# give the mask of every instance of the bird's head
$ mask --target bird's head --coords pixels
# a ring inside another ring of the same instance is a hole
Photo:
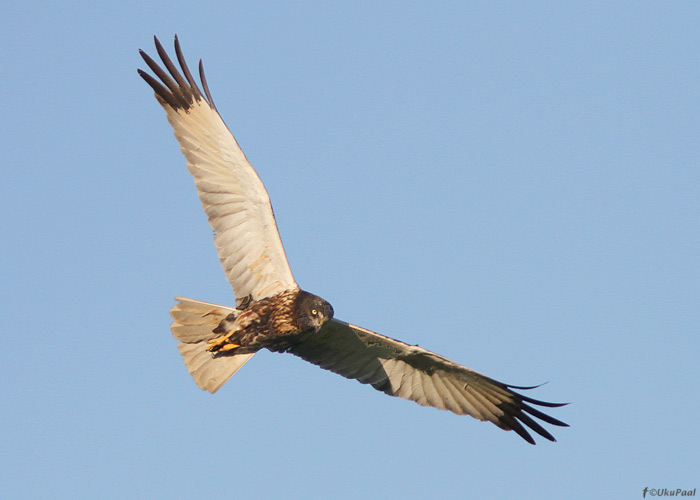
[[[310,330],[319,331],[325,322],[333,318],[334,311],[330,303],[319,297],[301,290],[296,302],[296,311],[297,325],[301,331],[306,331]]]

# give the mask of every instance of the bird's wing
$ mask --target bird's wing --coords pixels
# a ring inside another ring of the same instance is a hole
[[[540,411],[532,406],[557,407],[564,404],[539,401],[517,393],[512,389],[532,389],[528,387],[508,386],[423,348],[406,344],[363,328],[334,319],[329,321],[317,332],[304,333],[286,351],[328,370],[348,378],[355,379],[389,395],[411,400],[423,405],[451,411],[459,415],[466,414],[483,421],[489,421],[505,430],[513,430],[529,443],[535,444],[526,427],[549,440],[555,441],[554,437],[533,418],[558,426],[568,425]]]
[[[249,296],[255,300],[271,296],[283,291],[297,288],[286,257],[266,189],[219,114],[212,100],[200,61],[199,69],[204,95],[199,89],[185,62],[177,37],[175,37],[175,50],[182,74],[170,59],[156,37],[155,42],[157,51],[167,72],[145,53],[139,52],[158,79],[141,70],[138,74],[152,87],[159,102],[163,107],[187,161],[189,171],[193,175],[200,199],[215,234],[215,242],[221,262],[236,297],[243,299]]]

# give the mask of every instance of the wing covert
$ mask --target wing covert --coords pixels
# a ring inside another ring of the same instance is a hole
[[[158,39],[154,37],[157,51],[167,72],[141,50],[141,56],[158,79],[139,69],[139,74],[155,90],[156,97],[165,110],[176,137],[186,158],[189,172],[193,175],[199,196],[215,235],[214,239],[222,266],[237,298],[242,299],[250,295],[256,300],[298,287],[291,272],[278,231],[268,194],[262,182],[222,119],[213,103],[204,74],[201,60],[199,67],[204,94],[200,90],[185,61],[177,37],[175,37],[175,50],[182,74],[168,56]]]

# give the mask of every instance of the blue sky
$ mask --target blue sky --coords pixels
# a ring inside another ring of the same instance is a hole
[[[3,317],[0,497],[25,499],[224,498],[641,498],[642,488],[699,488],[698,330],[700,323],[700,65],[700,9],[695,2],[589,2],[575,6],[558,2],[411,3],[407,2],[128,2],[27,2],[7,6],[0,24],[3,111],[0,116],[4,179],[0,186]],[[339,318],[430,349],[505,382],[522,385],[550,382],[532,396],[573,404],[551,412],[572,426],[554,431],[559,442],[531,446],[493,426],[389,397],[289,356],[260,353],[215,396],[199,391],[187,374],[169,331],[169,310],[176,294],[230,305],[233,301],[192,183],[163,111],[136,72],[139,47],[154,54],[152,35],[158,35],[170,51],[175,32],[191,65],[202,57],[216,104],[268,188],[291,267],[300,286],[331,301]]]

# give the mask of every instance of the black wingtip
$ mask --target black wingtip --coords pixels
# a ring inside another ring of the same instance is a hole
[[[516,393],[522,400],[540,406],[553,408],[565,406],[571,403],[568,402],[566,403],[559,403],[547,402],[528,397],[521,394]],[[504,384],[506,388],[510,390],[514,389],[521,390],[531,390],[536,389],[543,386],[549,382],[544,383],[532,386],[517,386],[508,384]]]
[[[175,50],[180,69],[173,63],[157,36],[153,36],[156,51],[162,62],[162,66],[154,61],[147,53],[139,48],[139,54],[153,73],[155,78],[139,68],[138,74],[151,86],[162,105],[171,107],[176,110],[189,110],[195,101],[204,99],[195,81],[190,72],[183,55],[177,34],[174,38]],[[202,83],[206,90],[209,105],[215,109],[205,80],[202,79]],[[200,74],[203,78],[203,73],[200,60]]]
[[[528,431],[532,431],[551,442],[556,442],[555,437],[538,422],[535,418],[545,423],[561,427],[569,427],[569,425],[539,410],[535,406],[550,408],[562,407],[569,403],[552,403],[531,398],[514,391],[512,389],[529,390],[542,386],[516,386],[503,384],[501,387],[508,390],[512,399],[504,401],[496,406],[504,412],[499,418],[499,427],[508,430],[513,430],[528,443],[536,444],[534,440]]]
[[[216,110],[216,107],[213,101],[208,85],[204,71],[203,62],[200,58],[199,65],[199,70],[200,78],[205,93],[208,101],[211,107]]]

